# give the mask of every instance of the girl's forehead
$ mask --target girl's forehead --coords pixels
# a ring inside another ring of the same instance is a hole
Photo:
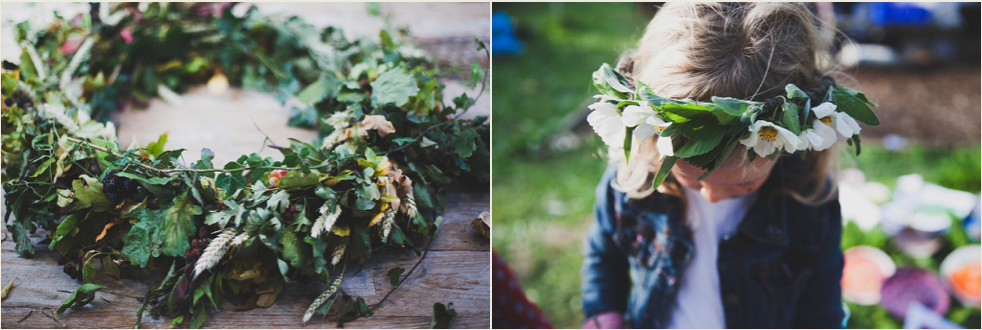
[[[725,184],[734,185],[750,183],[758,181],[762,178],[768,176],[775,162],[768,160],[766,161],[757,161],[738,167],[726,169],[722,168],[718,169],[710,175],[700,181],[711,184]],[[676,162],[674,169],[678,175],[682,175],[693,180],[707,172],[684,161]]]

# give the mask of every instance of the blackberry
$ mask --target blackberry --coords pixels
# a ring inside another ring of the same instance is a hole
[[[138,186],[136,181],[132,179],[128,178],[123,178],[123,190],[129,195],[133,195],[137,193],[137,190]]]
[[[63,271],[67,274],[73,279],[80,277],[79,271],[78,270],[74,263],[68,263],[63,266]]]
[[[111,192],[107,194],[107,196],[114,205],[117,204],[118,204],[122,201],[122,197],[121,197],[117,194],[113,192]]]
[[[14,104],[13,99],[9,98],[7,98],[4,100],[4,104],[8,107],[10,107]]]

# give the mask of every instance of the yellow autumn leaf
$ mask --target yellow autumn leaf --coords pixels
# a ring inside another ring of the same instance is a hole
[[[344,225],[336,225],[332,227],[331,232],[338,236],[342,237],[346,237],[350,235],[350,229],[348,226]]]
[[[107,232],[107,230],[116,224],[116,222],[110,222],[106,224],[101,234],[96,237],[96,242],[100,241],[103,237],[104,238]]]
[[[15,278],[5,286],[3,288],[1,293],[0,291],[0,300],[5,299],[8,297],[9,292],[17,278]]]

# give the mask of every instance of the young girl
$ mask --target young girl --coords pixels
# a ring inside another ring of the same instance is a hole
[[[602,69],[593,77],[604,94],[588,120],[611,148],[611,155],[623,155],[624,134],[634,135],[626,140],[631,152],[626,159],[615,159],[597,189],[596,222],[589,231],[583,270],[583,296],[586,328],[839,328],[845,323],[840,287],[843,259],[840,247],[841,217],[833,175],[837,142],[849,140],[858,147],[859,127],[853,117],[869,125],[879,124],[862,93],[839,87],[821,71],[831,33],[807,5],[799,3],[666,3],[650,22],[635,54],[623,57],[617,69],[624,75]]]

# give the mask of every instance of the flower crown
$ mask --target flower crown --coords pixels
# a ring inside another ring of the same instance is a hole
[[[672,99],[655,95],[650,88],[639,81],[636,88],[629,79],[605,63],[593,75],[594,84],[602,94],[594,96],[600,100],[588,107],[592,110],[587,120],[606,145],[624,147],[625,159],[629,159],[633,137],[641,141],[657,134],[659,138],[656,147],[664,159],[655,177],[654,186],[660,186],[679,157],[707,171],[696,180],[701,180],[715,171],[728,157],[738,143],[747,146],[749,162],[759,156],[774,159],[783,151],[790,153],[829,149],[836,141],[844,140],[855,146],[857,155],[860,151],[859,122],[872,126],[879,125],[879,119],[869,106],[877,106],[861,92],[838,86],[830,76],[823,77],[819,85],[807,92],[792,84],[785,86],[786,94],[762,102],[712,96],[710,103],[688,99]]]

